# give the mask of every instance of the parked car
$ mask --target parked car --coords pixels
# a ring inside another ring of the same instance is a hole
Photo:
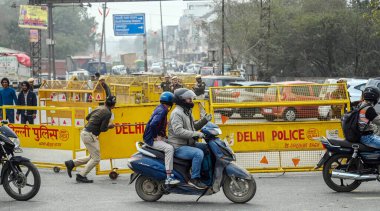
[[[200,64],[191,64],[187,66],[186,71],[186,72],[190,73],[199,74],[199,73],[201,66]]]
[[[367,84],[368,80],[360,79],[345,79],[347,82],[347,90],[349,94],[350,98],[350,102],[355,102],[360,100],[361,98],[362,92]],[[318,119],[321,120],[329,120],[333,117],[332,116],[331,106],[327,105],[329,106],[319,106],[318,111],[319,115]],[[335,86],[323,86],[320,93],[320,98],[323,99],[328,99],[331,93],[335,91],[337,87]],[[330,80],[328,81],[326,80],[325,84],[336,84],[337,80]]]
[[[283,82],[273,84],[275,85],[280,85],[280,87],[276,86],[272,86],[268,88],[263,100],[265,102],[289,101],[306,101],[317,100],[319,99],[320,87],[318,86],[312,86],[317,84],[316,83],[300,81],[292,81],[288,82]],[[282,119],[286,121],[294,121],[298,118],[314,118],[318,117],[318,106],[300,106],[288,107],[279,106],[275,107],[265,107],[260,110],[265,119],[272,121],[278,118]],[[302,86],[289,86],[291,85],[304,85]]]
[[[162,71],[163,67],[162,62],[155,62],[157,63],[153,63],[151,66],[150,71],[154,72],[158,72]]]
[[[205,98],[208,99],[209,97],[209,88],[212,87],[222,87],[228,85],[233,82],[238,82],[247,81],[244,79],[239,77],[223,76],[203,76],[202,79],[205,83],[206,84],[205,91]],[[216,110],[216,112],[218,112],[225,116],[229,116],[228,117],[232,116],[233,112],[234,111],[229,110],[225,110],[221,109],[223,110]]]
[[[214,98],[214,102],[234,103],[238,104],[240,103],[253,102],[261,102],[267,89],[272,83],[267,82],[253,81],[238,81],[236,82],[232,82],[227,86],[231,88],[221,90],[217,93],[215,93]],[[238,113],[243,118],[253,118],[256,114],[260,114],[260,108],[235,108],[237,109],[229,108],[223,108],[218,111],[223,111],[223,115],[229,117],[233,115],[233,113]],[[239,88],[243,86],[247,88]]]

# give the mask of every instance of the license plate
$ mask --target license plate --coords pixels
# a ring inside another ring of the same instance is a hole
[[[267,113],[272,113],[272,109],[264,109],[264,112]]]

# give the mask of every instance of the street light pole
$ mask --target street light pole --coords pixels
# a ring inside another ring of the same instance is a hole
[[[162,10],[162,1],[160,0],[160,9],[161,25],[161,37],[162,47],[162,51],[163,67],[163,73],[166,74],[166,69],[165,58],[165,54],[164,39],[163,25]]]
[[[221,68],[222,66],[221,74],[224,75],[224,49],[225,35],[224,31],[225,31],[224,21],[225,11],[224,6],[225,8],[225,0],[222,0],[222,39],[221,56]]]
[[[106,2],[102,5],[103,7],[103,19],[102,32],[100,45],[99,58],[99,62],[97,70],[97,72],[101,73],[100,72],[101,62],[102,58],[103,44],[105,33],[105,25],[106,11],[106,7],[107,1],[104,1]]]

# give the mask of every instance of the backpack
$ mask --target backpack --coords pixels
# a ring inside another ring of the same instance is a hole
[[[351,111],[344,114],[342,118],[342,125],[343,133],[345,137],[346,140],[352,143],[360,143],[360,138],[361,140],[362,133],[359,128],[358,122],[360,117],[360,110],[369,106],[365,105],[367,106],[362,106],[358,108],[356,108]]]

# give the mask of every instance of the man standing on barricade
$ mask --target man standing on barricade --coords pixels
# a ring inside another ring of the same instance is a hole
[[[111,92],[109,87],[106,83],[105,81],[106,77],[105,76],[101,76],[99,79],[100,84],[104,89],[106,94],[106,98],[109,98],[107,97],[111,96]]]
[[[109,129],[116,127],[113,123],[109,123],[112,115],[111,110],[115,107],[116,101],[116,96],[109,96],[106,101],[104,106],[100,106],[91,112],[86,118],[88,122],[85,126],[80,135],[83,143],[84,143],[90,155],[90,156],[85,157],[73,160],[66,161],[65,163],[69,177],[73,177],[71,173],[73,168],[81,165],[86,164],[85,168],[78,174],[76,176],[76,181],[83,183],[93,183],[93,180],[89,180],[86,176],[100,161],[100,150],[98,137],[101,132],[105,132]]]
[[[35,93],[30,89],[30,85],[27,81],[23,81],[21,84],[22,91],[19,93],[18,98],[17,105],[24,106],[37,106],[37,98]],[[36,117],[37,110],[23,110],[18,108],[16,118],[18,122],[21,113],[21,124],[26,124],[27,121],[30,124],[34,124],[34,120]]]
[[[14,89],[9,87],[9,85],[10,83],[8,78],[3,78],[1,81],[2,86],[3,88],[0,92],[0,106],[7,105],[13,105],[17,104],[17,98],[16,93]],[[6,109],[6,119],[8,119],[10,123],[14,123],[14,109]],[[2,115],[2,112],[0,112],[1,113],[0,116]]]

